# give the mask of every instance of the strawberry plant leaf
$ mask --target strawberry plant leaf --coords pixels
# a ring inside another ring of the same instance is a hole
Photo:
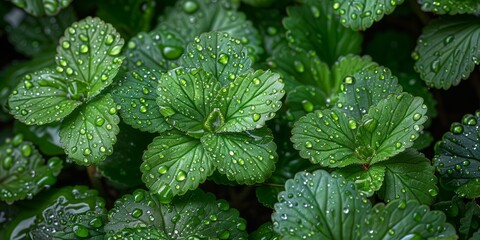
[[[438,193],[438,189],[436,185],[437,179],[434,174],[434,169],[429,160],[420,153],[415,150],[410,148],[380,164],[385,168],[385,180],[382,188],[379,192],[380,197],[387,202],[393,201],[394,199],[411,200],[415,200],[423,204],[429,205],[433,203],[435,197]]]
[[[369,166],[367,170],[361,165],[352,165],[336,170],[335,173],[343,177],[348,181],[354,182],[358,190],[358,191],[368,197],[372,196],[373,194],[381,188],[384,180],[385,174],[385,166],[376,164]]]
[[[229,204],[224,200],[216,200],[213,194],[205,193],[199,189],[182,196],[177,197],[171,204],[163,204],[156,194],[153,194],[144,190],[138,189],[131,195],[125,195],[116,202],[114,207],[109,213],[109,221],[105,228],[107,233],[106,238],[111,240],[118,239],[124,239],[123,233],[131,233],[140,226],[142,232],[150,232],[163,237],[163,239],[247,239],[246,226],[245,220],[239,217],[239,213],[236,209],[230,208]],[[153,229],[146,231],[145,227]]]
[[[248,53],[247,47],[242,44],[241,41],[224,32],[209,32],[194,38],[194,41],[188,44],[186,54],[182,56],[181,66],[189,68],[201,68],[212,74],[222,85],[226,85],[231,82],[232,82],[239,76],[249,71],[252,64],[252,60]]]
[[[332,75],[330,82],[327,86],[321,88],[332,96],[337,93],[341,91],[341,84],[344,83],[344,79],[348,76],[354,75],[357,72],[363,70],[371,69],[375,67],[379,67],[377,63],[372,61],[372,58],[367,55],[366,56],[362,56],[351,54],[347,54],[349,55],[339,57],[332,67],[331,71]]]
[[[480,38],[480,24],[477,17],[471,16],[459,16],[457,17],[446,17],[433,21],[423,29],[423,33],[419,38],[415,52],[412,53],[412,57],[416,60],[415,69],[419,72],[422,79],[430,86],[446,89],[458,85],[461,79],[466,79],[474,69],[476,65],[480,64],[480,50],[477,46]]]
[[[168,30],[177,31],[183,39],[192,40],[203,32],[225,32],[234,38],[239,39],[242,44],[246,46],[252,58],[255,59],[264,52],[261,46],[261,39],[258,32],[254,27],[251,22],[247,20],[244,13],[237,11],[237,5],[228,0],[212,1],[203,1],[181,0],[176,2],[175,6],[167,8],[162,16],[159,20],[159,24],[157,28]]]
[[[143,156],[144,161],[140,168],[143,174],[142,179],[151,191],[158,194],[161,201],[167,203],[171,201],[174,196],[184,194],[189,190],[197,188],[199,184],[204,182],[214,171],[214,163],[207,154],[199,139],[188,136],[177,130],[170,130],[155,138],[146,151]]]
[[[252,240],[278,240],[280,236],[273,230],[273,226],[272,222],[268,222],[263,224],[259,227],[259,228],[249,235],[249,239]]]
[[[297,173],[294,178],[287,181],[285,185],[285,191],[279,194],[278,198],[279,203],[275,204],[275,211],[272,215],[273,226],[275,231],[285,238],[292,239],[300,239],[304,238],[317,239],[357,239],[361,236],[359,230],[360,224],[371,211],[371,206],[369,201],[358,193],[354,184],[338,176],[332,176],[324,170],[319,170],[312,173],[304,172]]]
[[[460,123],[456,122],[451,125],[450,131],[444,134],[441,141],[435,145],[435,156],[433,162],[440,174],[442,182],[454,189],[459,193],[461,192],[463,196],[470,198],[477,198],[480,194],[479,184],[480,178],[480,173],[478,169],[480,166],[480,151],[478,151],[480,140],[480,128],[478,127],[480,123],[480,111],[476,111],[475,115],[469,114],[465,115]]]
[[[61,10],[69,6],[72,0],[9,0],[18,7],[21,8],[31,15],[36,16],[48,15],[51,16],[57,14]]]
[[[106,94],[92,100],[88,104],[83,106],[77,111],[69,116],[64,120],[60,129],[60,141],[69,158],[78,164],[83,165],[87,165],[96,164],[105,159],[107,155],[112,154],[113,149],[119,129],[118,124],[120,120],[116,112],[116,106],[110,94]]]
[[[333,8],[335,13],[340,16],[340,22],[346,27],[356,31],[359,30],[365,30],[371,26],[376,22],[380,21],[384,16],[389,14],[393,12],[396,6],[402,4],[404,0],[394,0],[390,1],[382,0],[373,1],[361,0],[335,0],[333,4]]]
[[[98,94],[106,87],[111,84],[121,65],[124,57],[120,56],[124,41],[115,29],[109,24],[104,22],[98,18],[87,17],[87,18],[75,23],[65,31],[65,35],[60,40],[57,50],[57,55],[56,59],[57,65],[56,71],[64,74],[72,86],[72,98],[76,97],[90,99]]]
[[[464,0],[440,0],[436,1],[430,0],[420,0],[417,2],[421,5],[421,9],[424,11],[432,12],[436,14],[448,14],[452,15],[469,13],[467,14],[478,14],[480,9],[480,2],[473,0],[462,1]]]
[[[114,237],[106,238],[109,240],[115,239],[119,239],[119,235],[120,236],[124,239],[139,239],[137,240],[146,239],[168,240],[169,239],[166,235],[166,234],[154,228],[137,226],[139,227],[131,228],[127,228],[123,229],[120,233],[117,233]]]
[[[133,70],[139,68],[156,69],[164,72],[177,66],[177,63],[180,57],[183,53],[185,44],[183,40],[179,37],[175,33],[163,30],[155,30],[148,33],[142,32],[138,33],[137,35],[130,39],[125,50],[126,59],[125,60],[128,70]]]
[[[121,110],[119,111],[123,121],[133,127],[142,131],[153,132],[162,132],[166,130],[171,126],[165,122],[164,118],[161,114],[156,101],[157,96],[156,91],[159,81],[163,74],[158,71],[153,69],[139,69],[137,70],[128,72],[124,78],[120,82],[112,91],[112,95],[116,103],[121,106]]]
[[[45,69],[31,74],[26,74],[23,79],[9,97],[9,103],[13,116],[22,122],[29,125],[36,124],[41,125],[61,120],[75,110],[83,102],[71,98],[70,92],[62,75],[52,70]]]
[[[168,123],[181,130],[193,134],[204,133],[204,122],[212,111],[211,103],[221,86],[213,75],[201,69],[192,71],[182,68],[177,68],[162,75],[157,88],[157,103],[160,108],[160,112]]]
[[[256,130],[239,133],[223,133],[215,134],[213,133],[204,135],[201,140],[209,157],[213,162],[219,173],[226,175],[229,180],[234,181],[240,184],[251,184],[263,182],[270,177],[275,168],[275,163],[279,157],[276,153],[276,148],[271,131],[267,127]]]
[[[43,125],[26,125],[20,122],[15,122],[14,128],[14,132],[18,134],[22,134],[25,140],[30,141],[37,147],[42,154],[50,156],[56,156],[64,154],[63,148],[61,147],[60,138],[58,134],[60,128],[61,122]]]
[[[327,110],[316,111],[301,118],[293,125],[291,141],[294,143],[294,148],[300,151],[300,156],[309,160],[313,163],[318,163],[323,166],[336,167],[342,167],[354,163],[362,164],[367,162],[355,157],[355,138],[357,125],[360,125],[355,120],[349,119],[345,113],[335,109],[325,109]]]
[[[104,226],[106,222],[106,209],[98,209],[95,211],[89,211],[79,214],[72,216],[64,227],[53,234],[54,239],[66,240],[77,239],[103,240],[105,234],[104,230]]]
[[[464,236],[468,236],[472,235],[472,240],[475,239],[475,235],[478,235],[479,231],[474,232],[475,231],[477,227],[476,226],[480,217],[480,206],[474,201],[470,201],[472,202],[468,202],[465,206],[465,212],[464,216],[460,219],[460,225],[458,229],[459,233],[463,234]],[[472,234],[473,231],[473,235]]]
[[[288,107],[288,114],[287,116],[288,120],[293,121],[296,119],[298,119],[306,114],[314,111],[323,109],[326,107],[328,98],[323,91],[318,88],[312,86],[304,85],[300,85],[289,92],[285,101],[285,103]]]
[[[300,49],[309,50],[314,50],[321,60],[331,65],[341,56],[351,53],[359,54],[362,40],[360,33],[353,31],[342,26],[340,22],[336,19],[331,5],[331,1],[326,1],[306,0],[302,6],[296,6],[287,8],[288,17],[284,19],[283,23],[287,31],[287,36],[290,45]]]
[[[56,177],[60,172],[62,168],[62,161],[58,158],[53,158],[45,162],[42,156],[30,142],[23,141],[23,135],[17,135],[12,139],[8,139],[4,144],[0,146],[0,159],[2,159],[2,163],[0,166],[0,200],[10,204],[16,201],[21,200],[26,198],[30,199],[44,188],[53,185],[56,181]]]
[[[282,104],[281,99],[285,93],[283,89],[284,84],[279,75],[270,71],[258,70],[250,74],[245,74],[238,77],[230,84],[223,87],[219,92],[215,99],[215,105],[218,106],[223,116],[224,123],[218,127],[218,132],[238,132],[260,128],[265,125],[266,121],[271,119],[275,116],[275,112],[279,110]]]

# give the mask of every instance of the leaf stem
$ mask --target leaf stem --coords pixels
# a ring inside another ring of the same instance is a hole
[[[97,171],[97,169],[95,165],[91,165],[87,167],[86,168],[87,172],[92,188],[96,189],[99,193],[99,195],[104,196],[105,196],[105,190],[101,181],[101,179],[98,174]]]

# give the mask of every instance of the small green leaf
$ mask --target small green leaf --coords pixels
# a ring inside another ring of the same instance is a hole
[[[344,81],[347,76],[355,75],[355,73],[364,70],[369,71],[366,69],[371,69],[378,66],[377,62],[373,62],[371,57],[367,55],[363,56],[356,55],[352,54],[347,54],[349,55],[339,57],[333,65],[331,69],[331,78],[330,82],[329,87],[325,87],[321,88],[324,89],[332,95],[336,94],[341,91],[341,85]]]
[[[275,168],[275,163],[278,158],[276,151],[276,146],[273,141],[273,137],[270,130],[267,127],[252,131],[247,131],[243,133],[228,133],[210,134],[204,135],[201,139],[202,144],[204,145],[209,157],[213,160],[213,163],[221,174],[225,174],[229,180],[234,181],[240,184],[251,184],[263,182],[270,177]]]
[[[115,206],[109,213],[109,221],[105,228],[107,234],[105,239],[111,240],[118,239],[124,239],[125,232],[130,235],[136,228],[141,228],[141,232],[149,232],[164,238],[159,239],[247,239],[246,227],[246,223],[244,219],[240,218],[237,210],[230,208],[229,204],[224,200],[216,200],[212,194],[206,193],[198,189],[183,196],[177,197],[171,204],[163,204],[157,195],[140,189],[135,191],[132,195],[125,195],[115,202]],[[153,230],[142,229],[146,227]]]
[[[427,121],[424,125],[426,128],[430,126],[431,120],[437,116],[437,112],[436,107],[437,102],[434,97],[432,93],[426,85],[425,82],[420,79],[417,75],[411,74],[402,74],[402,73],[398,75],[399,84],[403,87],[403,91],[407,92],[415,96],[423,97],[424,103],[428,109],[426,114],[428,117]]]
[[[167,203],[171,201],[174,196],[185,194],[189,190],[197,188],[199,184],[204,182],[214,171],[214,163],[207,155],[199,139],[188,136],[176,130],[166,132],[155,138],[146,151],[143,156],[144,161],[140,168],[143,174],[142,179],[146,184],[150,191],[158,194],[160,201]]]
[[[278,74],[268,71],[257,70],[256,72],[249,74],[245,74],[236,78],[233,83],[223,87],[219,92],[215,99],[216,104],[220,109],[223,114],[225,121],[224,125],[217,131],[226,132],[237,132],[256,129],[264,126],[266,121],[271,119],[275,116],[275,112],[280,109],[282,102],[280,101],[284,94],[283,86],[283,82]]]
[[[184,52],[184,41],[174,33],[164,30],[155,30],[148,33],[142,32],[131,38],[127,45],[125,52],[127,69],[132,70],[140,68],[155,69],[161,70],[162,72],[167,71],[177,66],[177,63]]]
[[[156,90],[160,79],[162,75],[159,71],[152,69],[138,69],[140,70],[131,71],[126,74],[125,78],[121,80],[119,85],[112,90],[112,95],[116,103],[121,106],[121,110],[119,111],[123,121],[133,127],[142,131],[155,132],[162,132],[166,130],[170,127],[165,121],[156,102],[157,95]]]
[[[389,0],[391,1],[383,0],[370,1],[366,0],[335,0],[333,4],[333,8],[336,14],[340,16],[340,20],[342,24],[346,27],[356,31],[359,30],[365,30],[370,27],[373,23],[381,20],[384,16],[389,14],[393,12],[396,6],[402,4],[404,0]]]
[[[285,101],[285,103],[288,107],[287,120],[292,121],[298,119],[308,113],[328,107],[327,100],[328,98],[323,91],[318,88],[311,86],[304,85],[300,85],[289,92]]]
[[[418,0],[418,2],[421,6],[422,10],[425,11],[432,12],[436,14],[448,14],[452,15],[469,13],[468,14],[478,14],[480,9],[480,3],[475,0],[434,0],[436,1],[430,0]]]
[[[53,122],[59,121],[68,115],[78,107],[82,102],[71,98],[70,92],[62,76],[51,70],[46,69],[41,71],[30,74],[26,74],[16,88],[9,97],[9,103],[11,111],[15,118],[29,125],[36,124],[41,125]]]
[[[112,154],[113,146],[116,141],[116,136],[119,131],[118,124],[120,120],[116,113],[117,108],[110,94],[106,94],[94,99],[64,120],[60,129],[60,141],[68,157],[80,165],[87,165],[96,164],[105,159],[107,155]]]
[[[319,170],[312,173],[304,172],[296,173],[295,178],[287,181],[285,185],[285,191],[278,195],[279,203],[275,204],[275,211],[272,215],[272,219],[275,232],[279,233],[285,239],[301,239],[305,238],[314,239],[360,239],[360,224],[371,210],[371,206],[368,200],[360,195],[356,189],[354,184],[340,177],[333,177],[324,170]]]
[[[9,0],[18,7],[21,8],[31,15],[36,16],[48,15],[51,16],[57,14],[60,10],[69,6],[72,0]]]
[[[423,204],[431,205],[432,204],[439,190],[436,185],[437,179],[434,174],[434,168],[431,164],[429,159],[425,158],[422,154],[410,148],[399,154],[380,164],[385,167],[385,181],[382,190],[378,192],[380,197],[387,202],[389,202],[395,199],[410,200],[415,200]]]
[[[380,165],[376,164],[377,165],[366,166],[368,165],[352,165],[336,170],[335,173],[343,177],[348,181],[354,182],[359,192],[365,194],[365,196],[369,197],[371,196],[382,187],[385,175],[385,166]]]
[[[328,109],[310,113],[298,120],[295,124],[292,130],[292,136],[291,140],[294,144],[294,148],[300,151],[300,156],[309,160],[313,163],[318,163],[323,166],[336,167],[342,167],[354,163],[362,164],[367,162],[355,157],[355,138],[356,130],[360,123],[348,118],[345,113],[335,109]]]
[[[290,45],[300,49],[309,50],[314,50],[321,60],[331,65],[341,56],[351,53],[355,54],[360,52],[362,37],[358,32],[346,28],[336,19],[334,15],[331,1],[306,0],[302,6],[296,6],[287,8],[288,17],[284,19],[283,23],[287,31],[287,36]]]
[[[62,168],[62,161],[58,158],[53,158],[45,162],[41,155],[30,142],[23,142],[23,135],[17,135],[12,139],[8,139],[4,144],[0,146],[0,157],[1,161],[0,170],[0,200],[5,201],[10,204],[16,201],[21,200],[26,198],[30,199],[44,188],[53,185],[56,181],[56,177]]]
[[[263,224],[259,227],[259,228],[249,235],[249,239],[252,240],[277,240],[281,237],[273,230],[273,226],[272,222],[268,222]]]
[[[73,86],[72,91],[73,97],[85,98],[90,99],[98,94],[106,87],[111,84],[121,65],[124,57],[120,55],[124,41],[114,28],[109,24],[104,22],[98,18],[87,17],[87,18],[75,23],[65,31],[65,35],[60,39],[56,58],[57,66],[56,71],[63,74]]]
[[[416,60],[415,69],[419,72],[422,79],[430,86],[446,89],[458,85],[461,79],[467,79],[474,69],[476,65],[480,64],[480,48],[477,47],[480,40],[480,24],[477,17],[471,16],[459,16],[457,17],[446,17],[433,21],[423,29],[423,33],[419,38],[415,52],[412,53],[412,57]]]
[[[160,113],[165,117],[166,121],[182,131],[198,134],[204,132],[204,122],[213,109],[211,103],[221,86],[213,75],[201,69],[189,71],[183,68],[177,68],[162,75],[157,88],[157,103],[160,108]]]
[[[222,85],[226,85],[231,82],[232,82],[239,76],[249,71],[252,64],[252,60],[248,53],[247,47],[242,45],[241,41],[224,32],[208,32],[194,38],[194,41],[187,46],[186,54],[182,56],[181,66],[189,68],[201,68],[212,74]]]
[[[469,188],[464,188],[462,192],[470,198],[476,198],[480,195],[480,191],[478,182],[480,178],[480,173],[478,170],[480,166],[480,152],[478,149],[480,142],[480,128],[478,127],[480,123],[480,111],[476,111],[475,115],[469,114],[464,116],[461,123],[454,123],[451,125],[450,132],[445,133],[441,141],[435,145],[435,156],[433,160],[434,165],[440,173],[441,179],[445,184],[456,189],[471,182],[470,191],[466,192]]]

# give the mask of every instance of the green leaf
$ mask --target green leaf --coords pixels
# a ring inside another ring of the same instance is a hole
[[[159,81],[162,75],[159,71],[152,69],[141,69],[128,72],[125,77],[121,80],[119,85],[112,90],[112,95],[116,103],[121,106],[121,110],[119,111],[123,121],[133,127],[142,131],[153,132],[162,132],[166,130],[170,127],[165,121],[163,116],[161,114],[156,101],[157,96],[156,91]]]
[[[51,70],[46,69],[30,74],[26,74],[16,88],[9,97],[9,103],[11,111],[15,118],[29,125],[36,124],[41,125],[53,122],[59,121],[68,115],[78,107],[82,102],[71,98],[69,90],[62,76]]]
[[[213,75],[201,69],[189,71],[183,68],[177,68],[162,75],[157,88],[157,103],[160,108],[160,113],[164,116],[166,121],[175,127],[183,131],[196,134],[204,132],[204,123],[212,109],[211,103],[221,86]]]
[[[340,16],[340,20],[342,24],[346,27],[356,31],[359,30],[365,30],[371,26],[376,22],[380,21],[384,15],[387,15],[393,12],[396,6],[402,4],[404,0],[393,0],[389,1],[383,0],[370,1],[364,0],[335,0],[333,4],[333,8],[336,14]]]
[[[371,210],[371,206],[368,200],[360,195],[353,184],[340,177],[333,177],[324,170],[319,170],[312,173],[304,172],[296,173],[295,178],[287,181],[285,185],[285,191],[278,195],[279,203],[275,204],[275,211],[272,215],[274,230],[286,239],[301,239],[305,238],[314,239],[359,239],[361,235],[359,231],[360,224]]]
[[[118,124],[120,120],[116,113],[116,106],[110,94],[106,94],[94,99],[64,120],[60,129],[60,141],[66,153],[70,159],[81,165],[87,165],[96,164],[105,159],[107,155],[112,154],[113,146],[116,141],[116,136],[119,131]]]
[[[325,94],[325,93],[318,88],[311,86],[304,85],[300,85],[289,92],[285,101],[285,103],[288,107],[288,111],[287,116],[288,120],[293,121],[296,119],[298,119],[306,114],[316,110],[320,110],[328,107],[327,99],[329,99]]]
[[[73,86],[72,91],[72,98],[85,98],[90,99],[98,94],[106,87],[111,84],[122,63],[123,58],[120,54],[124,43],[124,41],[114,28],[109,24],[104,22],[98,18],[88,17],[76,23],[75,23],[65,31],[65,35],[60,40],[57,50],[57,55],[56,59],[57,65],[56,71],[64,74],[65,76]]]
[[[478,221],[480,217],[480,207],[476,202],[472,201],[466,204],[465,209],[465,214],[460,220],[460,225],[458,229],[459,233],[463,234],[465,236],[469,236],[472,235],[471,239],[473,240],[476,233],[478,236],[478,231],[474,233],[476,224],[478,228]],[[472,234],[474,231],[473,235]]]
[[[461,79],[467,79],[474,69],[480,62],[480,50],[477,45],[480,40],[480,24],[477,17],[471,16],[459,16],[457,17],[446,17],[431,22],[423,29],[423,33],[419,38],[417,46],[412,56],[416,61],[415,68],[420,74],[422,79],[430,86],[446,89],[458,85]]]
[[[94,211],[91,210],[80,214],[75,215],[70,218],[68,223],[61,230],[57,231],[52,234],[54,239],[68,240],[75,239],[81,240],[82,239],[99,240],[103,240],[105,234],[104,229],[104,225],[106,222],[106,211],[103,207],[102,209],[97,209]]]
[[[373,194],[381,188],[384,180],[385,174],[385,166],[377,164],[369,166],[365,165],[352,165],[336,170],[335,173],[343,177],[348,181],[354,182],[358,190],[358,191],[368,197],[372,196]]]
[[[204,182],[208,176],[212,174],[215,169],[214,164],[205,151],[199,139],[188,136],[176,130],[166,132],[155,138],[146,151],[143,156],[144,161],[140,168],[143,174],[142,179],[150,190],[150,191],[158,194],[161,201],[167,203],[171,201],[174,196],[184,194],[189,190],[197,188],[199,184]]]
[[[313,163],[318,163],[323,166],[336,167],[342,167],[354,163],[367,163],[355,156],[355,141],[356,129],[359,124],[354,119],[349,119],[345,113],[335,109],[328,109],[310,113],[296,121],[292,131],[292,136],[291,140],[294,144],[294,148],[300,151],[300,156],[309,160]]]
[[[166,234],[154,228],[144,227],[138,226],[140,227],[132,228],[126,228],[121,231],[121,232],[116,234],[116,236],[107,239],[116,239],[120,238],[117,236],[121,236],[123,240],[124,239],[140,240],[147,239],[168,240]]]
[[[18,7],[21,8],[31,15],[36,16],[48,15],[51,16],[57,14],[61,10],[69,6],[72,0],[9,0]]]
[[[379,195],[384,201],[389,202],[395,199],[410,200],[416,200],[422,204],[431,205],[439,191],[436,185],[437,179],[434,174],[434,168],[431,164],[429,159],[425,158],[422,154],[410,148],[389,159],[381,164],[379,164],[385,168],[385,181]]]
[[[302,6],[296,6],[287,8],[288,17],[284,19],[283,23],[287,31],[287,35],[290,45],[300,49],[309,50],[314,50],[321,60],[331,65],[341,56],[351,53],[355,54],[360,52],[362,37],[359,33],[343,27],[340,22],[336,19],[334,15],[331,1],[306,0]]]
[[[378,66],[377,62],[373,62],[371,57],[367,55],[363,56],[356,55],[352,54],[347,54],[349,55],[339,57],[332,67],[331,71],[332,73],[331,77],[330,84],[322,88],[331,95],[336,94],[341,91],[341,84],[344,83],[344,79],[348,76],[353,75],[359,71],[364,70],[369,71],[366,69],[371,69]]]
[[[480,111],[476,111],[475,115],[469,114],[464,116],[461,123],[454,123],[451,125],[450,132],[445,133],[441,141],[435,145],[435,155],[433,161],[434,165],[440,173],[441,179],[447,186],[457,189],[471,182],[470,191],[462,192],[470,198],[475,198],[480,196],[480,189],[473,185],[477,185],[480,178],[480,173],[478,169],[480,166],[480,152],[478,149],[480,142],[480,129],[477,124],[480,124]]]
[[[219,172],[226,175],[229,180],[234,181],[240,184],[251,184],[263,182],[270,177],[275,168],[275,163],[278,158],[276,151],[276,146],[273,141],[273,137],[270,130],[267,127],[256,130],[239,133],[223,133],[215,134],[213,133],[205,135],[200,139],[205,148],[209,157],[213,162]]]
[[[201,68],[212,74],[222,85],[226,85],[231,82],[239,76],[249,71],[252,64],[252,58],[248,54],[247,46],[242,45],[241,41],[224,32],[209,32],[200,35],[199,37],[195,37],[193,42],[188,45],[186,53],[182,56],[181,66],[188,68]]]
[[[159,24],[157,28],[168,30],[176,31],[185,39],[190,41],[202,33],[207,32],[225,32],[234,38],[239,39],[241,43],[247,47],[251,56],[255,59],[263,52],[261,45],[261,39],[257,30],[255,29],[250,21],[246,20],[246,16],[241,12],[237,11],[237,7],[230,0],[208,1],[186,0],[181,0],[176,2],[175,7],[170,7],[165,9],[164,13],[159,20]]]
[[[176,67],[181,55],[184,53],[185,42],[176,34],[172,32],[164,30],[155,30],[148,33],[142,32],[138,33],[137,35],[130,39],[125,50],[126,62],[127,68],[130,70],[141,68],[156,69],[163,71],[167,71]]]
[[[477,0],[439,0],[435,1],[431,0],[418,0],[418,2],[421,6],[422,10],[425,11],[432,12],[436,14],[448,14],[452,15],[469,13],[468,14],[478,14],[480,9],[480,4]]]
[[[0,200],[5,201],[10,204],[16,201],[21,200],[26,198],[30,199],[44,188],[53,185],[56,181],[56,177],[60,172],[62,168],[62,161],[58,158],[53,158],[45,162],[41,155],[30,142],[25,142],[22,135],[17,135],[12,139],[8,139],[4,144],[0,146],[0,159],[2,159],[0,167]]]
[[[273,226],[272,222],[268,222],[263,224],[259,227],[259,228],[249,235],[249,239],[252,240],[278,240],[280,236],[273,230]]]
[[[264,126],[266,121],[271,119],[275,116],[275,112],[279,110],[282,104],[281,99],[285,93],[283,89],[283,82],[278,74],[268,71],[258,70],[250,74],[245,74],[236,78],[233,83],[223,87],[215,98],[216,106],[218,106],[224,117],[224,124],[217,130],[221,132],[237,132],[256,129]]]
[[[443,212],[439,211],[430,211],[427,205],[421,205],[415,201],[395,200],[385,206],[383,203],[375,205],[368,219],[363,221],[361,227],[363,231],[363,235],[361,239],[451,239],[455,239],[455,229],[449,224],[445,222],[446,218]]]
[[[106,238],[110,240],[119,239],[124,239],[123,235],[126,231],[131,233],[134,229],[147,227],[155,230],[141,230],[155,233],[167,239],[247,239],[246,226],[245,220],[240,218],[237,210],[230,208],[229,204],[223,200],[216,200],[212,194],[205,193],[199,189],[177,198],[170,204],[163,204],[157,195],[140,189],[135,191],[132,195],[125,195],[116,202],[114,207],[109,213],[109,223],[104,227],[107,233]]]
[[[59,134],[58,133],[60,128],[61,122],[37,126],[39,125],[26,125],[22,123],[17,121],[14,126],[14,132],[18,134],[22,134],[25,140],[31,141],[39,149],[42,154],[50,156],[60,155],[64,154],[64,150],[61,146]]]

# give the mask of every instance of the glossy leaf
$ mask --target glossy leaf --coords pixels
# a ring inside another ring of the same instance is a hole
[[[438,187],[436,186],[437,180],[434,174],[434,169],[429,160],[420,153],[412,149],[408,149],[403,152],[380,164],[385,168],[385,181],[379,195],[382,199],[388,202],[398,199],[409,201],[410,200],[415,200],[423,204],[429,205],[432,204],[439,191]]]
[[[0,146],[0,159],[2,159],[0,167],[0,200],[4,201],[10,204],[16,201],[28,198],[30,199],[46,187],[49,187],[56,182],[56,177],[60,172],[62,168],[62,160],[57,158],[53,158],[45,162],[42,156],[30,142],[23,141],[23,135],[17,135],[12,139],[8,139],[4,144]]]
[[[162,75],[159,71],[152,69],[141,69],[128,72],[125,77],[121,80],[119,85],[112,90],[112,95],[116,103],[121,106],[121,110],[119,111],[123,121],[133,127],[142,131],[155,132],[162,132],[168,129],[169,125],[165,121],[156,102],[157,95],[156,94],[158,83]]]
[[[64,120],[60,129],[60,141],[66,153],[70,159],[81,165],[87,165],[96,164],[105,159],[107,155],[112,154],[113,146],[116,141],[116,136],[119,131],[118,124],[120,120],[116,112],[116,106],[110,94],[106,94],[94,99]]]
[[[14,128],[14,132],[18,134],[22,134],[25,140],[31,141],[39,150],[42,154],[50,156],[60,155],[64,154],[64,150],[61,146],[59,134],[58,133],[60,128],[61,122],[43,125],[26,125],[20,122],[15,122]]]
[[[65,35],[60,40],[56,58],[57,66],[56,71],[64,74],[69,80],[72,98],[89,99],[97,95],[106,87],[111,84],[122,63],[123,58],[120,54],[124,43],[124,41],[114,28],[100,19],[88,17],[76,23],[75,23],[65,31]]]
[[[329,99],[325,94],[325,93],[318,88],[312,86],[300,85],[289,92],[285,101],[286,106],[288,106],[288,111],[287,116],[288,120],[293,121],[303,116],[308,113],[318,110],[324,109],[328,106],[327,99]]]
[[[363,165],[352,165],[336,170],[335,173],[343,177],[348,181],[355,183],[356,186],[359,192],[369,197],[371,196],[382,187],[385,175],[385,166],[376,164],[371,166]]]
[[[129,40],[125,53],[126,58],[125,61],[128,69],[133,70],[139,68],[155,69],[156,70],[167,71],[177,66],[177,63],[184,51],[185,43],[177,34],[164,30],[155,30],[148,33],[142,32],[139,33]]]
[[[171,204],[163,204],[157,195],[140,189],[135,191],[132,195],[126,195],[116,201],[114,208],[109,213],[109,223],[104,227],[107,233],[106,238],[110,240],[117,239],[124,239],[125,233],[131,234],[135,229],[140,228],[142,232],[149,232],[162,237],[164,237],[159,239],[187,239],[191,238],[208,239],[247,239],[246,226],[245,220],[241,219],[237,210],[230,208],[229,204],[223,200],[216,200],[212,194],[206,193],[200,190],[196,190],[183,196],[176,198]],[[146,227],[153,229],[151,230],[142,229]]]
[[[479,233],[478,229],[475,233],[477,223],[480,217],[480,206],[474,201],[470,201],[472,202],[468,202],[465,206],[465,212],[464,216],[460,219],[460,225],[458,228],[459,233],[463,234],[465,236],[472,236],[471,240],[475,239],[475,234],[479,235],[477,234]]]
[[[79,214],[75,215],[69,219],[69,222],[61,229],[57,231],[53,234],[54,239],[69,240],[74,239],[78,239],[103,240],[105,234],[104,230],[104,226],[106,222],[106,209],[97,209],[94,211],[89,211]]]
[[[471,199],[480,196],[480,190],[477,186],[480,178],[480,173],[478,169],[480,166],[480,153],[479,149],[480,141],[480,128],[478,127],[480,123],[480,111],[476,111],[475,115],[469,114],[465,115],[460,123],[454,123],[451,125],[450,132],[445,133],[441,141],[436,144],[435,149],[434,165],[440,173],[441,179],[447,185],[456,189],[467,184],[471,184],[469,192],[467,187],[465,188],[463,194]]]
[[[194,38],[194,41],[187,46],[186,54],[183,55],[181,65],[188,68],[201,68],[210,73],[223,85],[233,82],[237,77],[249,71],[252,64],[252,59],[249,57],[247,47],[242,44],[241,41],[224,32],[209,32]]]
[[[263,182],[271,175],[275,168],[275,163],[278,158],[276,151],[276,146],[273,140],[273,136],[268,128],[264,128],[253,131],[247,131],[243,133],[229,133],[209,134],[205,135],[201,138],[201,142],[205,147],[207,154],[220,173],[226,175],[229,180],[234,181],[240,184],[251,184]]]
[[[467,14],[479,14],[480,4],[477,0],[469,0],[465,1],[461,0],[439,0],[435,1],[431,0],[417,0],[421,6],[422,10],[425,11],[432,12],[436,14],[448,14],[452,15],[469,13]]]
[[[208,176],[212,174],[215,169],[213,160],[207,154],[199,139],[188,136],[176,130],[166,132],[155,138],[146,151],[143,156],[144,161],[141,166],[142,175],[142,179],[151,191],[158,194],[161,201],[167,203],[171,201],[174,196],[184,194],[189,190],[197,188],[199,184],[204,182]]]
[[[49,15],[50,16],[57,14],[60,10],[69,6],[72,1],[73,0],[9,0],[18,7],[23,9],[24,10],[28,13],[35,16]]]
[[[285,185],[285,191],[279,194],[279,203],[275,204],[275,211],[272,215],[272,219],[275,232],[279,233],[284,239],[359,239],[361,235],[359,230],[360,224],[371,210],[371,206],[367,199],[361,196],[356,189],[353,183],[347,182],[342,177],[333,177],[324,170],[319,170],[312,173],[304,172],[296,173],[295,178],[287,181]]]
[[[82,102],[78,100],[72,99],[64,78],[59,74],[52,70],[45,69],[31,74],[27,74],[23,77],[23,81],[19,84],[9,97],[9,104],[14,117],[28,125],[41,125],[53,122],[58,122],[75,110]]]
[[[219,107],[224,119],[224,124],[219,127],[218,131],[223,132],[238,132],[260,128],[264,125],[266,121],[271,119],[275,116],[275,112],[279,110],[282,104],[280,100],[284,96],[283,83],[278,74],[268,71],[258,70],[251,74],[245,74],[235,79],[233,83],[223,87],[219,92],[215,99],[215,104]]]
[[[459,16],[455,18],[448,17],[433,21],[423,29],[423,34],[419,37],[415,51],[411,56],[416,60],[415,69],[419,72],[422,79],[430,86],[446,89],[459,84],[462,79],[467,79],[474,69],[480,62],[480,50],[477,45],[480,40],[480,24],[477,17],[469,16]]]
[[[365,0],[335,0],[333,4],[333,8],[336,14],[340,16],[340,21],[344,26],[353,30],[365,30],[371,26],[374,22],[378,22],[382,19],[384,15],[387,15],[393,12],[396,6],[402,4],[404,0],[394,0],[390,1],[382,0],[371,1]]]
[[[182,68],[177,68],[162,75],[157,88],[157,103],[160,108],[160,112],[165,118],[168,123],[181,130],[190,133],[202,133],[204,130],[204,122],[212,111],[211,103],[220,87],[220,85],[213,75],[201,69],[192,71]]]
[[[321,88],[330,93],[330,95],[336,94],[341,91],[341,85],[344,81],[346,77],[354,75],[358,72],[362,70],[369,71],[369,69],[373,69],[374,67],[378,67],[377,63],[372,61],[372,59],[369,55],[362,56],[351,54],[347,54],[349,55],[339,57],[332,67],[331,69],[332,75],[329,86]],[[331,89],[330,92],[326,90]]]
[[[271,222],[267,222],[267,223],[261,225],[259,228],[249,235],[249,239],[252,240],[278,240],[280,236],[273,230],[273,225]]]

